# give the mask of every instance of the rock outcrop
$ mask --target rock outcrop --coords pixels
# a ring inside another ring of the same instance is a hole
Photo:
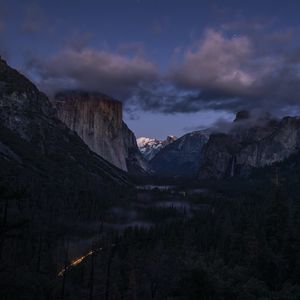
[[[189,133],[179,138],[175,141],[169,144],[156,154],[152,160],[150,160],[150,165],[155,174],[159,176],[170,177],[195,177],[200,167],[202,160],[202,149],[208,140],[209,136],[206,132],[202,131],[194,131],[196,132]]]
[[[235,122],[237,122],[247,120],[250,118],[250,114],[249,111],[245,110],[241,111],[240,111],[236,113],[236,117],[234,121]]]
[[[1,184],[7,183],[16,186],[24,186],[38,198],[42,192],[43,199],[50,198],[56,199],[67,198],[75,203],[89,194],[93,191],[94,195],[99,197],[109,190],[117,189],[122,186],[127,187],[129,183],[126,174],[112,165],[90,150],[80,138],[56,117],[56,112],[47,97],[37,89],[35,85],[17,71],[9,67],[6,62],[0,59],[0,162],[1,166],[0,177]]]
[[[126,163],[128,173],[135,175],[143,175],[147,174],[151,172],[149,165],[142,155],[137,145],[137,143],[136,138],[134,134],[127,126],[123,121],[123,128],[122,126],[123,133],[122,133],[125,151]]]
[[[229,133],[225,134],[212,134],[208,142],[203,149],[203,163],[199,171],[199,178],[220,178],[230,176],[249,174],[248,173],[251,168],[257,168],[266,166],[283,160],[300,150],[300,119],[297,117],[286,117],[280,120],[268,118],[264,120],[260,119],[256,120],[256,124],[246,121],[233,127]]]
[[[109,97],[99,93],[86,92],[80,91],[68,91],[57,94],[53,102],[57,110],[58,117],[71,129],[77,133],[89,147],[93,151],[117,167],[125,171],[129,171],[132,173],[145,172],[147,167],[138,149],[134,134],[132,132],[122,120],[122,103]]]

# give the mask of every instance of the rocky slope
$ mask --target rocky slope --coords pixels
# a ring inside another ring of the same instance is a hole
[[[271,118],[255,120],[255,124],[251,119],[245,119],[241,120],[226,134],[212,134],[208,142],[203,149],[203,163],[199,171],[199,178],[210,178],[208,177],[220,178],[228,176],[243,175],[247,174],[250,169],[262,167],[281,161],[287,158],[292,154],[296,153],[300,148],[300,119],[296,117],[286,117],[280,120],[271,119]]]
[[[158,152],[166,146],[173,142],[177,139],[175,136],[169,135],[166,139],[162,141],[157,139],[151,138],[141,137],[137,139],[137,144],[141,153],[147,161],[151,160]]]
[[[150,165],[154,172],[159,176],[181,177],[182,176],[194,177],[199,169],[202,159],[202,149],[208,140],[209,136],[206,132],[202,131],[194,131],[196,132],[189,133],[179,138],[165,147],[155,155],[153,159],[150,160]]]
[[[56,112],[46,96],[42,93],[26,78],[15,70],[9,67],[6,62],[0,59],[0,178],[1,184],[14,185],[15,190],[18,186],[22,186],[38,199],[42,194],[43,201],[50,198],[63,204],[66,199],[76,204],[81,199],[85,199],[93,190],[93,195],[98,198],[110,190],[130,186],[126,174],[118,169],[90,150],[80,138],[56,117]]]
[[[68,91],[57,94],[53,103],[57,109],[58,117],[71,129],[75,131],[92,150],[108,161],[124,171],[137,172],[144,172],[147,168],[146,164],[138,149],[134,135],[132,132],[122,120],[122,103],[109,97],[99,93],[86,92],[80,91]]]

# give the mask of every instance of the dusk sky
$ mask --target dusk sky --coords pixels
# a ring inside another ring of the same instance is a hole
[[[220,1],[178,0],[94,0],[79,1],[73,0],[50,1],[0,0],[0,53],[11,65],[24,73],[51,97],[59,90],[75,88],[102,92],[124,102],[124,119],[137,136],[163,138],[170,134],[180,136],[186,132],[209,126],[220,119],[232,120],[236,111],[243,109],[268,112],[275,115],[298,114],[300,101],[300,34],[299,20],[300,2],[296,0],[244,1],[224,0]]]

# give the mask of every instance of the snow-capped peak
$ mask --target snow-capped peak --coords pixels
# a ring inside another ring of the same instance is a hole
[[[158,139],[143,137],[141,137],[137,139],[137,143],[138,147],[143,147],[147,145],[154,145],[159,143],[162,141],[156,140]]]
[[[162,141],[154,138],[141,137],[137,139],[137,144],[141,152],[145,158],[145,159],[150,160],[163,148],[167,145],[176,140],[176,138],[177,137],[169,135],[166,140]]]

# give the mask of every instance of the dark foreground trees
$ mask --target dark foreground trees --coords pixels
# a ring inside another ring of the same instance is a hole
[[[105,231],[101,226],[94,231],[99,232],[96,243],[91,245],[91,249],[102,249],[87,257],[80,265],[66,271],[65,276],[57,277],[59,266],[64,266],[71,259],[72,245],[69,240],[71,235],[85,236],[79,224],[94,224],[95,219],[101,219],[97,214],[89,219],[84,208],[82,211],[83,217],[72,221],[66,215],[61,224],[57,221],[38,208],[28,208],[24,203],[31,203],[28,195],[2,192],[1,203],[1,241],[2,253],[0,269],[0,299],[40,299],[90,300],[101,299],[113,300],[154,299],[215,299],[225,300],[242,299],[249,300],[260,299],[293,300],[300,299],[300,199],[294,185],[295,192],[278,185],[261,186],[256,183],[251,187],[246,187],[235,182],[224,182],[213,195],[193,197],[189,200],[202,205],[202,209],[197,209],[191,218],[171,210],[163,213],[156,209],[144,215],[157,221],[158,216],[169,217],[163,222],[158,222],[156,227],[128,229],[121,234],[115,231]],[[76,216],[80,216],[80,210],[73,208]],[[121,200],[133,201],[125,197]],[[19,209],[17,203],[23,203]]]

